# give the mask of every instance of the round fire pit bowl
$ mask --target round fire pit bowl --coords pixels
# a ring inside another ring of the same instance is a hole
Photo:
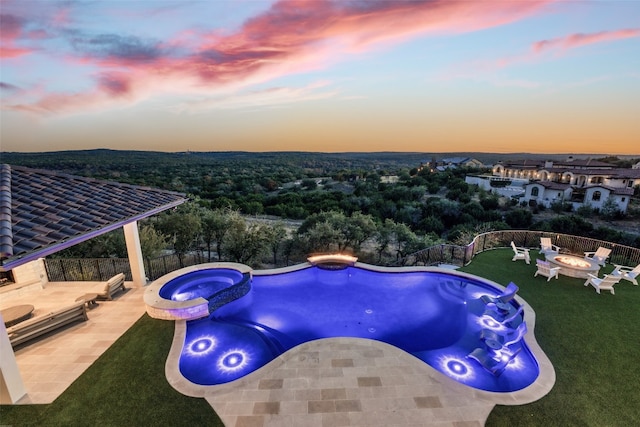
[[[560,267],[559,273],[568,277],[581,278],[588,278],[589,273],[590,274],[598,275],[600,267],[596,262],[577,256],[564,254],[546,254],[546,260],[555,266]]]

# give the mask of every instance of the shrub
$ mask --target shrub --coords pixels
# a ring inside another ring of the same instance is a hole
[[[436,194],[439,192],[441,187],[440,186],[438,183],[432,182],[433,183],[429,183],[427,187],[429,193],[432,194]]]
[[[420,224],[421,229],[428,233],[431,232],[440,235],[444,232],[445,228],[441,220],[437,217],[433,216],[428,217],[423,219]]]
[[[532,223],[532,214],[529,210],[523,209],[515,209],[510,211],[505,214],[505,219],[506,223],[513,228],[524,229],[528,228]]]
[[[551,208],[555,213],[570,212],[573,210],[573,205],[570,203],[565,202],[561,201],[555,201],[551,204]]]
[[[485,210],[490,210],[497,209],[499,206],[499,199],[498,197],[494,195],[480,200],[480,203]]]
[[[623,217],[622,212],[618,208],[618,206],[613,197],[609,196],[605,201],[602,206],[600,210],[600,215],[603,219],[610,220]]]
[[[575,215],[564,215],[552,219],[547,223],[550,230],[551,231],[567,234],[571,234],[583,236],[588,235],[591,233],[594,227],[591,223],[580,217]]]
[[[576,214],[582,217],[587,218],[592,217],[595,213],[593,208],[591,205],[587,204],[583,204],[583,205],[576,209]]]

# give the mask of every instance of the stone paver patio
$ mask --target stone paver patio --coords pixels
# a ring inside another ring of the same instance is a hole
[[[142,288],[131,288],[131,284],[127,283],[127,291],[116,294],[114,301],[98,301],[98,305],[87,310],[89,320],[75,323],[18,347],[15,352],[16,360],[27,392],[26,396],[19,400],[18,404],[45,404],[53,402],[74,381],[105,351],[145,313],[144,305],[141,301],[143,292]],[[4,295],[0,296],[0,309],[18,304],[32,304],[35,308],[33,316],[44,314],[73,303],[77,297],[86,293],[81,282],[49,283],[46,288],[23,295],[10,296]]]

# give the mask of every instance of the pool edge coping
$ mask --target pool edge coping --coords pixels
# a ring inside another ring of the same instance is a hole
[[[428,370],[426,372],[444,385],[465,394],[468,390],[477,397],[495,404],[510,405],[520,405],[537,401],[549,393],[555,384],[556,376],[552,363],[535,338],[536,315],[532,307],[521,297],[516,294],[515,299],[525,310],[526,320],[529,327],[524,339],[538,363],[539,373],[535,381],[524,389],[508,392],[492,392],[479,389],[463,384],[447,376],[423,361],[400,349],[384,342],[362,338],[340,337],[315,340],[300,344],[284,353],[255,371],[243,377],[231,382],[217,385],[205,386],[194,383],[183,376],[179,370],[179,360],[186,335],[186,320],[176,320],[173,342],[165,366],[165,373],[168,381],[176,390],[185,395],[193,397],[204,397],[237,389],[247,384],[257,381],[295,356],[305,344],[325,341],[348,340],[355,342],[365,342],[391,347],[411,358]],[[439,272],[475,280],[479,278],[504,291],[505,286],[485,278],[467,273],[443,268],[414,266],[402,267],[382,267],[358,262],[353,266],[383,272]],[[276,269],[252,271],[254,275],[263,275],[289,272],[311,267],[308,262],[292,266]],[[193,271],[209,268],[213,265],[243,265],[231,263],[209,263],[180,270],[182,275],[186,270]]]

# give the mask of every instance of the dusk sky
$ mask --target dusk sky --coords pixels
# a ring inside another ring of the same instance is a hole
[[[541,0],[443,1],[323,1],[220,0],[216,1],[58,1],[0,0],[0,113],[1,151],[50,151],[101,148],[164,151],[301,151],[334,152],[357,151],[590,153],[599,154],[640,154],[640,1],[545,1]]]

